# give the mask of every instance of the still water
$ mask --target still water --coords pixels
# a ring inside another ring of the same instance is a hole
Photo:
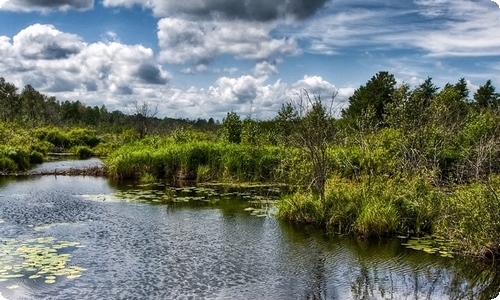
[[[192,201],[167,204],[157,200],[176,190],[154,186],[155,193],[147,193],[148,187],[139,188],[111,183],[106,179],[93,177],[39,176],[32,177],[0,179],[0,267],[0,293],[4,298],[12,299],[491,299],[498,295],[500,288],[500,277],[496,267],[473,260],[461,258],[443,258],[402,247],[399,240],[369,242],[345,237],[329,237],[317,230],[293,227],[270,216],[258,217],[245,210],[249,205],[248,199],[234,192],[232,196],[215,194],[221,201]],[[29,256],[41,257],[47,254],[63,259],[62,263],[41,262],[33,266]],[[127,190],[140,194],[141,189],[145,191],[141,202],[126,198]],[[41,244],[48,249],[43,255],[33,250]],[[40,271],[48,265],[54,265],[52,271]],[[57,271],[55,265],[74,271]]]

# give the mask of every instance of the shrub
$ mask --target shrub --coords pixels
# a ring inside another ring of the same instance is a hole
[[[0,153],[0,172],[7,172],[5,173],[13,172],[17,171],[17,166],[15,162],[11,159],[9,157],[3,156]]]
[[[79,157],[82,158],[86,157],[90,157],[94,155],[94,151],[90,148],[87,146],[75,146],[70,149],[70,152],[75,154]]]
[[[37,151],[32,151],[30,155],[29,160],[30,164],[39,164],[43,163],[44,159],[44,155],[41,153]]]

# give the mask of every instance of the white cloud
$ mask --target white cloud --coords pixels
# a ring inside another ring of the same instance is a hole
[[[278,72],[276,65],[272,64],[267,61],[265,61],[257,63],[253,70],[253,75],[256,77],[266,77],[273,74],[277,74]]]
[[[230,22],[218,21],[195,22],[177,18],[163,18],[158,23],[158,36],[160,49],[159,58],[162,62],[179,64],[189,62],[197,64],[209,62],[219,55],[229,54],[242,59],[264,60],[299,54],[300,50],[296,40],[283,38],[279,39],[273,38],[270,33],[273,27],[271,24],[242,21],[234,21]]]
[[[295,89],[299,91],[301,90],[305,90],[309,93],[321,97],[329,97],[334,94],[337,90],[334,85],[319,76],[311,76],[305,75],[304,78],[298,81],[291,86]]]
[[[82,97],[88,99],[95,97],[91,102],[107,101],[116,96],[138,94],[141,90],[157,85],[165,85],[171,77],[156,61],[153,51],[140,45],[126,45],[114,42],[106,43],[101,42],[88,44],[83,42],[79,36],[58,31],[53,25],[34,24],[21,31],[11,39],[0,35],[0,56],[4,59],[0,60],[0,74],[7,74],[6,79],[21,87],[29,83],[39,90],[48,93],[64,98],[78,96],[70,99],[76,100]]]
[[[81,38],[76,35],[61,32],[51,25],[34,24],[20,31],[13,39],[14,52],[16,52],[26,59],[58,59],[65,58],[79,53],[84,48],[84,44],[81,39]]]
[[[483,56],[500,55],[500,36],[496,33],[500,25],[499,11],[493,3],[486,1],[421,0],[407,1],[388,6],[387,1],[377,0],[371,1],[370,8],[362,7],[350,1],[340,0],[331,3],[329,13],[322,14],[295,26],[294,32],[298,38],[308,42],[307,51],[325,54],[335,54],[343,50],[347,47],[355,47],[363,51],[403,49],[408,50],[421,50],[432,56],[448,57],[453,56]]]

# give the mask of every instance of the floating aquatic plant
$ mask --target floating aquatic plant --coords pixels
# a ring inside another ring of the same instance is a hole
[[[438,254],[443,257],[447,257],[452,258],[453,256],[453,250],[457,246],[449,240],[442,237],[436,236],[427,236],[423,237],[417,237],[409,239],[406,243],[401,244],[407,248],[416,250],[423,251],[430,254]]]
[[[247,201],[253,205],[257,206],[265,204],[274,204],[275,200],[263,196],[254,190],[241,192],[239,191],[229,191],[221,194],[218,189],[201,185],[200,187],[162,187],[162,189],[152,189],[150,188],[121,190],[111,194],[82,195],[82,197],[93,201],[112,202],[125,201],[123,202],[146,203],[184,203],[193,201],[214,203],[224,199],[238,198]]]
[[[75,247],[79,247],[80,243],[65,241],[59,241],[52,237],[46,237],[42,238],[38,238],[21,241],[14,239],[1,240],[0,247],[0,282],[4,282],[16,278],[26,278],[30,280],[36,280],[40,279],[49,284],[55,283],[58,278],[63,277],[70,279],[78,278],[85,269],[77,266],[67,266],[72,256],[68,253],[59,253],[60,250]]]

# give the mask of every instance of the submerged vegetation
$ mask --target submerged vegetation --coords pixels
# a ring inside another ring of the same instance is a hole
[[[295,192],[283,197],[278,205],[278,217],[291,222],[321,226],[332,233],[372,236],[439,237],[453,246],[455,252],[494,257],[500,255],[500,98],[490,80],[470,98],[465,78],[438,89],[430,77],[417,87],[396,83],[394,76],[381,71],[356,90],[349,100],[349,106],[340,113],[334,111],[336,104],[335,95],[326,101],[315,95],[310,97],[305,90],[298,98],[284,104],[274,119],[265,121],[242,119],[234,112],[229,112],[222,121],[158,119],[149,103],[137,104],[137,111],[127,115],[120,112],[107,112],[106,108],[88,107],[79,102],[58,102],[35,91],[28,86],[20,92],[12,85],[0,79],[0,101],[5,108],[0,117],[0,173],[11,173],[26,170],[45,159],[50,152],[71,152],[81,157],[104,156],[108,175],[116,180],[133,179],[145,184],[174,180],[187,179],[199,182],[264,182],[283,183],[294,187]],[[423,247],[429,251],[451,253],[451,248]],[[263,214],[259,209],[249,207],[248,211]],[[410,242],[414,247],[425,242]]]

